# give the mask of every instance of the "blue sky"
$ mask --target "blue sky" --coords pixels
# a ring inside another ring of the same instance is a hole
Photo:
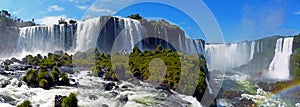
[[[133,0],[0,0],[0,9],[6,9],[15,16],[25,20],[31,20],[33,17],[37,23],[50,24],[56,23],[59,18],[80,20],[86,18],[104,15],[116,15],[125,17],[126,16],[133,13],[139,13],[146,18],[155,19],[163,18],[183,28],[191,38],[204,38],[202,31],[188,15],[178,9],[171,6],[149,3],[138,4],[126,7],[137,1]],[[292,35],[300,33],[300,0],[225,0],[204,0],[205,3],[214,15],[223,33],[226,42],[235,42],[245,40],[252,40],[274,35]],[[187,8],[191,8],[195,13],[193,14],[202,14],[201,9],[191,6],[192,2],[184,1],[186,2],[181,4]],[[184,0],[176,0],[180,3]]]

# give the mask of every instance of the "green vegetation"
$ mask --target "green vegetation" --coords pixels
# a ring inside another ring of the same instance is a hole
[[[32,21],[24,21],[19,18],[16,17],[18,16],[14,16],[11,14],[6,10],[1,10],[0,13],[0,25],[2,25],[6,27],[10,27],[12,26],[17,27],[15,26],[20,27],[32,26],[36,25],[33,18]]]
[[[40,87],[44,89],[49,89],[53,86],[58,85],[65,85],[65,86],[69,85],[69,79],[66,73],[63,72],[60,77],[59,75],[59,72],[57,68],[58,67],[54,67],[54,68],[51,74],[47,70],[43,69],[37,70],[29,70],[23,78],[23,81],[27,83],[28,86],[33,87]],[[61,77],[62,78],[60,82],[59,79],[59,78]]]
[[[202,97],[205,90],[207,86],[205,79],[206,75],[204,71],[206,70],[206,63],[204,58],[197,55],[186,55],[181,52],[174,52],[170,49],[162,49],[160,45],[153,51],[146,50],[142,52],[136,47],[134,47],[133,52],[129,55],[119,55],[117,52],[112,58],[109,54],[101,53],[95,49],[91,49],[85,52],[79,52],[74,55],[73,62],[74,66],[90,67],[92,71],[92,75],[95,76],[102,77],[107,80],[111,80],[115,81],[120,80],[131,81],[137,79],[154,84],[161,83],[157,84],[171,89],[177,90],[181,93],[191,93],[195,92],[193,95],[200,99]],[[125,60],[128,56],[130,60]],[[114,65],[110,64],[114,61]],[[179,83],[179,81],[183,81],[183,83]]]
[[[70,95],[69,96],[64,98],[62,102],[62,107],[78,107],[78,101],[75,93],[70,93]]]
[[[28,100],[24,100],[26,101],[22,101],[24,102],[17,106],[18,107],[34,107],[30,104],[32,103]]]
[[[134,47],[133,52],[128,55],[119,55],[118,53],[112,58],[110,54],[102,53],[94,49],[87,50],[86,52],[78,52],[73,56],[66,54],[54,54],[50,53],[46,56],[42,57],[41,55],[33,56],[29,55],[22,59],[22,62],[26,64],[40,66],[40,70],[31,70],[27,72],[23,79],[29,86],[34,87],[40,87],[45,89],[49,89],[53,86],[58,85],[69,85],[69,79],[66,73],[59,72],[58,67],[62,66],[91,68],[93,77],[94,76],[102,77],[107,80],[118,81],[118,80],[133,81],[137,79],[150,83],[155,84],[159,83],[158,85],[171,89],[178,91],[180,93],[194,93],[193,96],[196,96],[199,100],[202,97],[207,86],[205,81],[206,75],[204,71],[207,69],[205,60],[202,55],[200,58],[198,55],[186,55],[181,52],[174,52],[170,49],[162,49],[160,45],[158,45],[157,48],[152,51],[146,50],[142,52],[136,47]],[[115,63],[112,66],[112,60]],[[128,58],[129,56],[129,60],[125,60]]]
[[[206,75],[204,71],[206,67],[204,58],[199,58],[198,55],[190,55],[188,56],[181,52],[174,52],[170,49],[162,49],[160,45],[154,50],[152,51],[145,50],[144,52],[140,51],[137,47],[134,47],[133,52],[129,56],[129,62],[126,62],[126,55],[115,55],[113,59],[109,54],[101,53],[94,49],[86,52],[78,53],[73,56],[77,57],[74,61],[79,64],[87,64],[83,66],[91,67],[93,76],[97,76],[102,77],[107,80],[123,80],[128,81],[134,80],[134,78],[154,84],[161,83],[160,85],[172,89],[177,90],[181,93],[191,93],[195,92],[194,96],[197,96],[197,98],[201,98],[207,86],[205,80]],[[111,59],[115,62],[113,67],[111,64]],[[181,79],[185,83],[178,84]],[[122,63],[129,63],[129,65],[122,65]],[[90,61],[94,59],[94,65]],[[179,86],[180,85],[179,89],[175,89]]]
[[[39,53],[37,56],[28,55],[24,58],[22,59],[21,63],[24,64],[36,66],[39,66],[44,69],[51,69],[55,66],[59,67],[63,66],[67,66],[72,67],[72,55],[68,55],[67,53],[58,55],[59,54],[55,54],[49,53],[48,56],[46,56],[42,57]]]
[[[291,74],[295,80],[300,80],[300,44],[299,46],[300,42],[300,34],[299,34],[295,36],[294,35],[294,39],[293,48],[294,48],[293,53],[290,60],[291,66]]]
[[[129,16],[126,17],[129,18],[139,20],[143,19],[143,17],[138,14],[133,14]]]

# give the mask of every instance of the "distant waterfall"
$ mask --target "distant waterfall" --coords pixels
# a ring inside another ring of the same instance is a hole
[[[276,79],[285,80],[289,79],[290,74],[289,69],[289,65],[290,55],[292,54],[293,42],[293,37],[288,37],[290,38],[279,38],[276,43],[275,54],[273,59],[270,65],[268,70],[265,74],[265,76],[271,79]]]
[[[251,55],[249,59],[249,61],[253,59],[254,54],[255,50],[255,41],[251,41],[251,50],[250,48],[251,52],[250,55]]]
[[[52,52],[56,50],[67,50],[73,46],[74,45],[73,40],[74,42],[74,31],[73,27],[76,25],[53,25],[51,26],[37,26],[20,28],[20,31],[19,36],[17,42],[17,46],[14,54],[21,54],[28,53],[32,54]]]
[[[205,54],[207,61],[209,70],[221,70],[229,69],[240,66],[246,64],[252,60],[255,52],[255,41],[251,41],[251,42],[246,41],[244,42],[235,43],[231,44],[207,44],[205,47]]]

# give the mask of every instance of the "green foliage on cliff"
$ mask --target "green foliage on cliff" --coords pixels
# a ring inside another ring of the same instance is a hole
[[[139,20],[143,19],[143,17],[138,14],[133,14],[129,16],[126,17],[129,18]]]
[[[299,34],[295,36],[294,37],[293,46],[294,50],[293,48],[293,53],[290,60],[291,66],[290,68],[291,74],[295,80],[300,80],[300,34]]]

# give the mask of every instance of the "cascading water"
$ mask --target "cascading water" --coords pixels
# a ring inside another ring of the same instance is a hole
[[[247,42],[242,42],[231,44],[207,44],[205,47],[205,55],[208,63],[208,67],[211,71],[212,70],[224,71],[226,66],[226,69],[230,69],[236,67],[246,64],[251,60],[252,60],[254,53],[255,43],[253,40],[251,43],[246,41]]]
[[[290,74],[289,69],[289,65],[290,55],[292,54],[293,42],[293,37],[289,37],[287,38],[279,38],[276,43],[275,54],[273,59],[270,65],[268,70],[265,74],[266,77],[272,79],[286,80],[289,79]]]
[[[35,54],[39,53],[41,54],[49,52],[52,52],[56,50],[64,50],[64,51],[68,49],[73,45],[75,45],[71,42],[74,41],[74,34],[73,29],[74,25],[55,25],[51,26],[37,26],[20,28],[20,32],[19,37],[17,41],[17,46],[14,54],[20,55],[29,54]]]
[[[255,41],[251,41],[251,50],[250,48],[251,52],[250,55],[251,55],[249,59],[250,62],[253,58],[255,50]]]
[[[97,36],[98,38],[101,28],[101,24],[99,16],[98,18],[95,18],[83,21],[84,22],[78,22],[77,30],[76,35],[76,45],[75,52],[78,51],[85,51],[96,46]]]

